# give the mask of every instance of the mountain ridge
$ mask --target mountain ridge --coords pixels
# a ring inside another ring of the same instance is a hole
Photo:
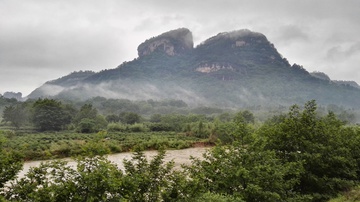
[[[64,99],[85,99],[98,96],[103,96],[108,98],[149,99],[181,99],[191,104],[200,105],[212,105],[220,107],[234,107],[250,105],[287,105],[295,103],[302,103],[315,98],[321,104],[335,104],[353,107],[360,106],[360,90],[348,85],[330,82],[312,75],[301,66],[296,64],[290,65],[288,61],[278,52],[273,44],[263,34],[251,31],[246,29],[220,33],[193,48],[192,33],[187,28],[172,30],[146,40],[138,46],[139,57],[129,62],[125,62],[113,69],[103,70],[96,73],[91,73],[87,76],[73,75],[72,80],[65,81],[67,77],[46,83],[33,91],[28,98],[47,97],[54,97]],[[52,94],[45,93],[53,87]]]

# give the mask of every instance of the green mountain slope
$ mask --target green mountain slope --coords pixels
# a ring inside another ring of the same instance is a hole
[[[182,28],[177,30],[173,30],[147,40],[138,47],[139,57],[132,61],[121,64],[117,68],[94,73],[74,75],[73,74],[45,84],[32,92],[29,96],[31,98],[51,96],[66,99],[86,99],[91,97],[100,96],[111,98],[145,99],[181,99],[189,104],[198,105],[211,105],[221,107],[230,107],[264,105],[287,105],[295,103],[302,103],[308,100],[315,99],[321,104],[334,104],[352,107],[360,107],[360,89],[351,86],[322,79],[312,75],[299,65],[290,65],[286,59],[282,57],[264,35],[247,30],[241,30],[219,34],[205,41],[197,47],[193,47],[192,34],[188,29]],[[46,93],[52,88],[56,89],[51,94]]]

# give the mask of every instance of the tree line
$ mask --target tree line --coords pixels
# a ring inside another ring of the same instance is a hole
[[[218,129],[218,144],[203,155],[203,159],[193,159],[191,165],[184,165],[181,170],[175,170],[173,162],[165,163],[164,158],[165,152],[160,150],[158,155],[149,160],[145,158],[144,153],[140,151],[134,152],[132,160],[124,161],[125,169],[121,170],[103,157],[94,155],[78,158],[77,168],[73,168],[61,161],[54,161],[43,164],[39,167],[31,169],[24,177],[7,186],[1,194],[5,199],[11,201],[251,201],[287,201],[326,201],[340,193],[359,185],[360,175],[360,132],[359,127],[346,125],[331,112],[324,116],[317,114],[317,106],[315,101],[308,101],[302,109],[296,105],[292,106],[286,114],[276,116],[257,126],[244,113],[238,114],[230,121]],[[16,154],[2,150],[2,156],[0,164],[2,168],[12,167],[15,172],[1,168],[2,188],[7,180],[13,179],[18,169],[19,162]],[[220,138],[223,134],[227,134],[225,138]]]

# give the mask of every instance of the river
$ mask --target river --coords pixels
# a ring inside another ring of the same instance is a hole
[[[173,160],[175,164],[175,168],[178,169],[180,168],[182,164],[189,164],[191,163],[190,156],[192,156],[198,158],[202,158],[202,154],[210,148],[202,147],[194,147],[196,148],[192,148],[177,150],[167,150],[166,153],[164,160],[166,162]],[[125,153],[120,153],[107,155],[108,160],[109,160],[117,165],[120,169],[124,170],[123,162],[124,158],[129,160],[133,157],[131,152],[127,152]],[[41,161],[28,161],[24,163],[23,169],[19,172],[18,177],[22,177],[28,172],[31,167],[35,167],[39,166],[42,162],[50,161],[52,160],[45,160]],[[145,151],[145,156],[149,159],[157,154],[157,151]],[[65,158],[67,159],[62,159],[68,161],[68,165],[74,166],[75,168],[76,164],[74,160],[70,158]]]

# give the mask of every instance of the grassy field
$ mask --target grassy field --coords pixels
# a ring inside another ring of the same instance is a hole
[[[8,140],[3,145],[5,149],[21,151],[25,155],[24,160],[39,160],[60,158],[80,155],[97,154],[106,154],[132,151],[136,148],[139,148],[143,150],[150,150],[162,148],[171,149],[180,149],[187,148],[198,145],[210,144],[207,139],[202,139],[191,136],[188,136],[182,133],[170,132],[103,132],[88,134],[70,132],[70,131],[42,133],[30,132],[16,132],[9,130],[4,130],[3,133]]]

